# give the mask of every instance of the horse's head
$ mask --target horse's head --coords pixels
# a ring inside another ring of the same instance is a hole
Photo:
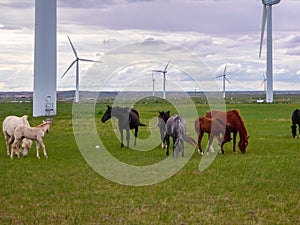
[[[102,115],[101,121],[104,123],[111,118],[112,111],[112,107],[108,105],[107,104],[107,109],[103,116]]]
[[[49,133],[50,131],[50,127],[52,123],[53,120],[43,120],[42,128],[43,127],[45,128],[43,128],[45,133]]]
[[[27,157],[29,149],[30,149],[32,144],[32,140],[24,138],[22,142],[22,153],[23,157]]]
[[[240,140],[239,144],[238,145],[240,150],[243,154],[246,153],[246,147],[248,146],[248,142],[249,136],[248,136],[245,138]]]
[[[166,122],[170,117],[170,111],[164,112],[165,111],[160,112],[159,110],[158,121],[157,123],[158,127],[164,126]]]

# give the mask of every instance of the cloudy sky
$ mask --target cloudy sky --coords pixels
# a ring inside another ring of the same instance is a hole
[[[57,90],[75,90],[75,70],[71,69],[62,80],[61,76],[75,58],[66,35],[70,37],[80,57],[90,59],[104,61],[101,66],[95,63],[81,62],[80,67],[80,76],[103,80],[107,80],[107,85],[113,90],[117,90],[119,85],[112,85],[112,81],[127,78],[126,83],[133,82],[136,77],[141,77],[147,85],[147,89],[152,90],[151,69],[163,69],[166,63],[171,60],[167,76],[168,81],[167,85],[171,85],[171,81],[177,79],[190,90],[199,89],[185,76],[186,72],[183,62],[188,63],[184,54],[180,54],[169,47],[176,46],[188,51],[201,62],[201,67],[206,66],[209,71],[208,75],[213,77],[221,75],[227,63],[227,77],[232,83],[227,85],[227,90],[263,90],[262,80],[265,69],[265,47],[263,48],[262,59],[258,58],[262,11],[262,4],[260,0],[160,0],[57,0]],[[32,91],[33,87],[34,41],[34,0],[0,0],[0,46],[0,91]],[[274,90],[298,90],[300,86],[300,0],[282,0],[280,4],[273,6]],[[127,59],[123,62],[115,63],[113,69],[105,70],[107,66],[115,60],[112,56],[121,53]],[[145,49],[134,43],[152,43],[152,57],[149,49]],[[161,89],[161,74],[154,73],[157,89]],[[221,87],[221,78],[216,81]],[[161,43],[165,43],[162,48],[158,48]],[[166,51],[172,52],[166,55]]]

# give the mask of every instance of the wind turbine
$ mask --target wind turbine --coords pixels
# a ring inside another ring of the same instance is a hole
[[[216,78],[223,77],[223,97],[225,100],[225,88],[226,80],[230,85],[231,83],[226,77],[226,73],[227,65],[226,63],[223,74],[216,77]]]
[[[75,98],[75,102],[78,103],[79,101],[79,61],[92,62],[102,62],[100,61],[91,60],[87,59],[79,58],[75,48],[72,43],[69,37],[70,36],[67,36],[71,46],[74,54],[76,58],[70,65],[68,68],[61,77],[62,79],[76,62],[76,83]]]
[[[259,57],[261,57],[262,46],[264,34],[265,26],[266,22],[267,24],[267,55],[266,59],[267,65],[267,72],[266,76],[267,82],[266,103],[273,103],[273,66],[272,45],[272,5],[277,4],[281,1],[279,0],[262,0],[263,6],[262,26],[261,35],[260,46]]]
[[[166,99],[166,75],[168,66],[170,62],[170,59],[169,61],[165,67],[164,70],[152,70],[152,72],[158,72],[163,74],[163,99]]]
[[[153,72],[152,71],[152,75],[153,89],[153,96],[155,96],[155,80],[153,76]]]

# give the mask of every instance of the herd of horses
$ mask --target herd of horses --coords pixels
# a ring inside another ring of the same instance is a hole
[[[204,133],[207,133],[209,141],[207,151],[214,151],[212,144],[215,137],[220,147],[220,152],[224,154],[224,144],[233,140],[233,152],[236,152],[236,141],[238,133],[239,139],[238,146],[241,153],[246,153],[246,149],[248,145],[249,136],[244,122],[238,110],[235,109],[230,111],[225,112],[214,110],[206,112],[205,116],[197,117],[194,123],[194,127],[198,137],[197,143],[192,137],[186,133],[186,122],[183,115],[170,115],[170,111],[159,111],[157,118],[157,125],[160,131],[162,148],[166,150],[166,155],[169,155],[170,138],[172,137],[173,141],[173,157],[178,157],[179,153],[184,157],[184,143],[185,141],[194,146],[198,146],[198,153],[203,154],[201,144]],[[31,147],[32,141],[36,141],[36,157],[40,159],[39,152],[39,148],[41,145],[45,157],[48,158],[43,139],[45,134],[49,132],[53,122],[52,118],[47,120],[35,127],[31,127],[28,121],[28,115],[20,117],[14,116],[9,116],[5,118],[2,124],[3,133],[6,143],[7,154],[12,160],[15,153],[20,159],[20,145],[22,148],[22,154],[24,158],[28,155],[28,151]],[[121,141],[121,148],[124,146],[123,141],[123,131],[126,130],[126,136],[127,146],[129,149],[130,130],[134,129],[134,145],[136,145],[136,140],[138,133],[139,126],[147,126],[140,122],[140,117],[139,113],[136,109],[130,108],[112,107],[107,104],[107,109],[100,120],[104,123],[112,117],[117,117]],[[300,136],[300,109],[295,109],[292,114],[292,137]],[[299,132],[297,136],[297,125]]]
[[[21,117],[13,116],[9,116],[5,118],[2,124],[2,128],[6,144],[7,154],[12,160],[15,153],[19,159],[20,157],[20,144],[22,148],[22,153],[23,157],[27,156],[32,144],[32,140],[36,142],[36,157],[40,159],[39,152],[39,147],[42,146],[44,155],[47,159],[47,154],[45,146],[43,140],[44,135],[50,131],[50,127],[52,124],[52,119],[47,119],[41,124],[35,127],[31,127],[28,121],[28,117],[29,116],[25,115]],[[22,141],[22,146],[21,144]]]
[[[239,148],[242,153],[245,153],[249,137],[243,120],[238,110],[234,110],[225,112],[214,110],[206,113],[205,117],[200,117],[195,120],[195,130],[198,136],[198,143],[191,136],[186,133],[186,122],[183,115],[170,115],[170,111],[159,111],[157,123],[161,134],[162,148],[166,148],[166,155],[169,155],[170,137],[173,139],[173,156],[177,157],[180,152],[184,157],[184,143],[185,141],[194,146],[198,146],[198,150],[200,154],[204,154],[201,147],[201,143],[204,133],[207,133],[209,138],[209,145],[212,150],[212,142],[213,138],[217,138],[220,146],[220,150],[224,155],[223,145],[231,140],[231,132],[233,135],[233,151],[237,152],[235,147],[237,134],[239,134],[240,140],[238,144]],[[139,126],[146,126],[140,122],[140,117],[138,111],[132,108],[110,107],[112,106],[107,105],[107,109],[101,119],[104,124],[110,118],[115,117],[118,119],[118,123],[121,140],[121,147],[123,147],[123,130],[127,131],[126,132],[127,147],[129,147],[130,132],[131,128],[135,130],[134,135],[134,145],[136,145],[136,140]]]

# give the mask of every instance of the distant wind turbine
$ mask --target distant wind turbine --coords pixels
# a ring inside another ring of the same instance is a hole
[[[266,93],[266,85],[267,79],[265,75],[265,71],[263,74],[263,79],[262,84],[264,88],[264,93]]]
[[[226,96],[225,91],[226,93],[225,87],[226,81],[230,84],[232,83],[225,77],[227,76],[226,73],[227,65],[226,63],[223,74],[216,77],[216,78],[223,77],[223,98],[225,99]]]
[[[272,45],[272,5],[277,4],[281,1],[279,0],[262,0],[263,6],[262,27],[260,44],[259,57],[261,57],[262,46],[264,34],[265,26],[266,22],[267,24],[267,55],[266,59],[267,65],[267,72],[266,77],[267,81],[266,102],[269,103],[273,103],[273,66]]]
[[[170,59],[169,61],[165,67],[164,70],[152,70],[152,72],[158,72],[163,74],[163,99],[166,99],[166,75],[168,66],[170,62]]]
[[[155,80],[153,76],[153,72],[152,71],[152,75],[153,89],[153,96],[155,96]]]
[[[90,60],[88,59],[79,58],[74,46],[73,45],[69,37],[70,36],[67,36],[71,46],[74,54],[76,58],[70,65],[68,68],[61,77],[62,79],[76,62],[76,83],[75,98],[75,102],[78,103],[79,101],[79,61],[92,62],[96,62],[100,63],[101,61]]]

